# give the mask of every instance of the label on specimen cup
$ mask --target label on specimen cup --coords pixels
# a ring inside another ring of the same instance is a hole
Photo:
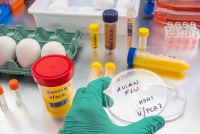
[[[56,87],[48,87],[40,86],[42,97],[47,109],[52,113],[56,113],[55,114],[59,112],[63,112],[63,116],[68,111],[71,106],[73,95],[71,87],[69,83],[66,83],[66,84]]]

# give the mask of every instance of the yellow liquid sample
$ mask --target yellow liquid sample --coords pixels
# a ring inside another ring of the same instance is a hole
[[[54,87],[46,87],[39,85],[38,85],[40,89],[41,95],[44,103],[47,110],[50,114],[52,116],[57,118],[61,118],[65,117],[65,116],[68,112],[72,104],[73,96],[73,92],[71,88],[70,83],[67,83],[60,86]]]
[[[183,60],[179,60],[173,57],[165,56],[161,55],[157,55],[148,53],[136,52],[136,54],[134,58],[134,66],[148,68],[159,70],[178,73],[183,73],[185,71],[190,69],[190,66]]]

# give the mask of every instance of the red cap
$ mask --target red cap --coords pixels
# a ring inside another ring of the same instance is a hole
[[[3,87],[4,86],[0,85],[0,94],[1,96],[4,92]]]
[[[18,80],[14,79],[11,79],[9,82],[9,86],[11,90],[17,90],[19,88],[19,84]]]
[[[66,56],[60,55],[47,55],[49,56],[45,56],[37,60],[32,66],[32,73],[33,77],[36,82],[37,83],[43,86],[52,87],[62,85],[67,82],[70,81],[73,76],[74,72],[74,65],[72,60]]]

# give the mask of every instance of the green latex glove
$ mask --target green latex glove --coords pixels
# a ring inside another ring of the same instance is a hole
[[[60,128],[59,134],[153,134],[157,131],[164,126],[165,122],[163,118],[158,116],[150,117],[144,119],[138,122],[124,127],[113,124],[110,120],[108,116],[103,108],[103,90],[107,89],[110,83],[111,79],[109,78],[103,78],[95,80],[89,83],[87,87],[82,88],[78,90],[74,98],[72,106],[69,112],[65,118],[64,125],[61,129]]]

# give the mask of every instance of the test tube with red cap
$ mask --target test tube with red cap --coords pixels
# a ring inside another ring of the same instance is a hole
[[[9,86],[12,92],[14,98],[17,105],[21,105],[22,103],[21,98],[19,92],[19,84],[18,80],[14,79],[11,79],[9,82]]]
[[[4,86],[0,85],[0,106],[3,111],[4,111],[8,110],[8,106],[5,99],[3,87]]]

